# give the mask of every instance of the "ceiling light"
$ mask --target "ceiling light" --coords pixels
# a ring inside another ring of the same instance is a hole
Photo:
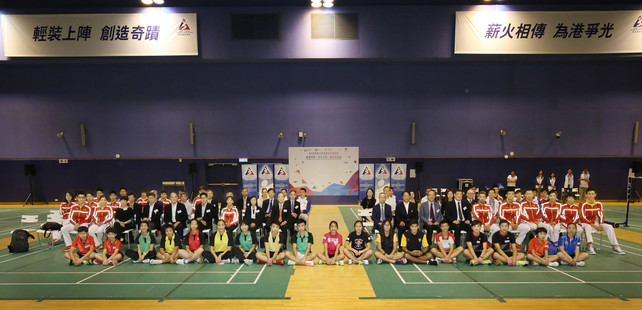
[[[334,6],[332,5],[334,5],[332,1],[324,1],[323,6],[326,8],[330,8]]]
[[[141,0],[142,3],[146,5],[151,5],[153,2],[153,0]]]
[[[311,5],[313,8],[317,8],[321,7],[322,3],[321,5],[321,0],[311,0]]]
[[[165,1],[163,0],[153,0],[154,3],[160,5],[164,4]]]

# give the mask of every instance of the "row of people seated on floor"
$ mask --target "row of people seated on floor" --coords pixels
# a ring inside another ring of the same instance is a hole
[[[234,230],[241,219],[248,220],[251,230],[262,229],[270,218],[278,219],[284,230],[293,231],[295,221],[300,218],[307,221],[310,211],[310,204],[306,197],[305,189],[301,189],[298,198],[295,190],[290,190],[288,200],[282,192],[274,200],[274,189],[269,189],[267,198],[263,201],[263,205],[259,205],[256,197],[244,196],[236,203],[231,195],[226,198],[224,207],[219,209],[218,204],[213,202],[210,192],[201,192],[200,197],[196,201],[193,212],[178,200],[178,194],[171,192],[168,205],[157,200],[155,192],[150,192],[146,197],[146,203],[142,204],[137,203],[133,193],[121,197],[117,205],[112,201],[107,201],[106,196],[101,196],[97,203],[88,203],[86,194],[78,191],[74,198],[71,193],[67,193],[66,200],[60,207],[63,220],[62,227],[59,232],[54,232],[53,242],[62,237],[65,243],[65,251],[69,249],[72,243],[71,234],[83,226],[88,227],[89,233],[93,238],[96,247],[100,247],[105,237],[106,230],[111,227],[115,230],[118,238],[122,238],[122,233],[134,229],[143,221],[149,222],[150,230],[157,230],[168,223],[173,226],[180,239],[187,230],[188,220],[196,219],[200,230],[211,230],[213,223],[220,219],[224,220],[228,230]],[[159,229],[163,235],[165,230]],[[240,203],[242,208],[236,207]],[[114,205],[118,206],[114,212]],[[248,193],[244,188],[243,193]]]
[[[209,239],[199,228],[197,221],[193,218],[190,222],[190,231],[182,240],[176,235],[172,225],[165,225],[165,233],[158,243],[149,229],[149,222],[143,221],[140,226],[140,231],[136,239],[136,250],[129,249],[124,252],[113,228],[107,229],[107,239],[101,254],[93,245],[93,240],[85,226],[80,228],[70,250],[64,254],[70,265],[94,264],[118,265],[126,255],[134,263],[167,264],[211,263],[215,264],[238,263],[250,265],[256,261],[269,265],[284,265],[284,259],[291,265],[314,266],[314,259],[318,258],[317,264],[344,265],[347,258],[349,264],[368,265],[370,257],[374,254],[377,264],[387,263],[402,264],[408,263],[438,265],[442,263],[456,263],[459,256],[463,255],[470,265],[491,264],[493,259],[496,265],[528,265],[558,266],[558,260],[567,265],[583,266],[589,255],[580,251],[580,243],[575,224],[569,224],[567,232],[561,237],[559,245],[548,243],[545,228],[536,228],[536,237],[530,241],[526,254],[519,252],[514,236],[509,231],[509,223],[504,220],[500,221],[500,231],[492,237],[492,245],[481,231],[482,222],[473,220],[471,234],[467,236],[465,248],[456,244],[447,221],[442,221],[433,248],[430,239],[414,219],[409,222],[409,228],[398,238],[389,220],[384,221],[381,232],[376,235],[377,251],[371,249],[371,238],[360,220],[354,223],[354,229],[345,240],[338,232],[338,223],[332,220],[329,225],[330,231],[323,236],[323,250],[319,253],[313,253],[314,236],[306,228],[306,222],[300,219],[296,226],[297,230],[291,236],[291,251],[287,251],[287,240],[279,222],[271,221],[269,233],[259,241],[255,233],[250,230],[248,221],[243,220],[236,236],[227,229],[223,220],[217,222],[217,232]],[[263,245],[264,251],[259,251],[259,244]]]
[[[620,247],[612,225],[604,222],[603,204],[596,200],[597,191],[593,188],[589,188],[586,193],[586,200],[576,205],[573,196],[567,196],[563,205],[557,198],[557,193],[553,190],[546,196],[546,200],[540,199],[536,202],[536,192],[533,188],[526,190],[523,200],[516,200],[514,190],[507,190],[505,199],[499,200],[492,193],[490,198],[484,190],[475,197],[463,198],[463,191],[456,189],[452,200],[443,205],[435,198],[435,190],[428,188],[426,196],[419,205],[410,201],[410,192],[403,191],[402,200],[393,207],[387,203],[388,196],[385,192],[380,193],[378,202],[368,205],[372,212],[373,230],[381,230],[384,220],[392,221],[400,236],[406,231],[411,220],[417,220],[423,229],[429,232],[438,233],[441,220],[447,221],[455,238],[455,243],[459,245],[462,232],[471,233],[471,220],[479,220],[482,224],[482,232],[494,235],[499,229],[499,221],[504,220],[509,223],[510,232],[517,233],[517,243],[521,245],[529,233],[540,227],[546,229],[548,236],[553,242],[557,242],[561,232],[565,232],[570,223],[575,224],[581,235],[583,231],[588,248],[588,253],[592,255],[596,254],[593,245],[593,233],[606,233],[608,239],[611,244],[613,253],[626,254]]]

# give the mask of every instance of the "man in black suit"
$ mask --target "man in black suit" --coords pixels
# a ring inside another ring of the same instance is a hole
[[[404,191],[402,195],[402,201],[396,205],[394,217],[395,221],[395,225],[398,231],[398,236],[401,236],[409,227],[409,223],[411,219],[418,220],[418,214],[417,207],[416,203],[410,202],[410,195],[408,191]]]
[[[200,193],[200,199],[201,203],[195,205],[195,212],[194,217],[198,222],[200,232],[207,229],[212,229],[212,222],[214,218],[218,218],[218,207],[213,205],[208,202],[207,193]]]
[[[290,190],[289,195],[290,199],[284,202],[285,207],[290,211],[290,215],[288,219],[288,223],[287,227],[289,231],[289,235],[294,233],[294,225],[298,220],[301,210],[300,202],[297,201],[297,195],[295,190]]]
[[[161,217],[163,213],[163,203],[157,200],[156,194],[153,191],[148,194],[149,203],[143,206],[141,212],[136,214],[136,218],[141,220],[136,222],[140,225],[140,221],[146,221],[150,223],[149,228],[150,231],[156,229],[161,231]]]
[[[188,217],[185,205],[179,202],[178,201],[178,196],[174,191],[170,195],[170,203],[165,209],[164,214],[164,218],[165,224],[169,224],[174,226],[176,236],[181,240],[183,236],[183,231],[186,226],[186,224]]]
[[[267,222],[269,222],[272,214],[273,213],[273,209],[277,202],[275,198],[275,192],[273,188],[269,188],[268,191],[268,199],[264,199],[262,207]]]
[[[385,220],[392,221],[393,217],[392,211],[392,207],[386,203],[387,195],[382,191],[379,195],[379,201],[372,209],[372,215],[371,217],[374,223],[373,228],[373,235],[375,230],[382,232],[382,225]]]
[[[238,210],[240,217],[242,217],[245,213],[247,209],[250,205],[250,199],[248,196],[248,192],[247,188],[243,188],[241,194],[241,198],[239,198],[236,202],[236,206]]]
[[[257,198],[253,196],[249,198],[250,205],[246,209],[244,217],[245,220],[248,221],[251,231],[256,231],[256,229],[260,229],[264,227],[265,221],[264,209],[257,205],[256,206]],[[251,203],[254,202],[254,205]]]
[[[280,222],[281,229],[283,233],[290,227],[291,217],[291,210],[288,205],[285,204],[284,199],[285,198],[282,193],[279,193],[277,197],[277,202],[273,207],[271,216],[272,220]]]
[[[470,223],[471,221],[471,215],[472,207],[466,199],[462,199],[464,193],[460,190],[456,190],[454,196],[454,200],[448,203],[445,208],[445,219],[450,223],[450,227],[452,232],[455,237],[455,243],[458,247],[460,244],[461,231],[465,231],[469,234],[471,227]]]

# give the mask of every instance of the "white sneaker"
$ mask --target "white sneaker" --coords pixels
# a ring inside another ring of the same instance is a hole
[[[150,265],[162,264],[162,260],[154,259],[153,259],[149,261]]]
[[[535,266],[539,266],[539,263],[535,262],[534,261],[532,265]]]
[[[569,265],[567,262],[563,261],[561,261],[560,264],[563,265]]]
[[[184,265],[186,264],[186,260],[184,259],[178,259],[176,262],[177,265]]]
[[[369,265],[369,261],[367,260],[361,260],[360,263],[361,261],[363,265]]]
[[[557,262],[550,262],[548,266],[551,267],[558,267],[559,265],[559,263]]]
[[[223,259],[222,262],[224,264],[230,264],[231,263],[230,259]]]
[[[350,265],[354,264],[353,263],[353,262],[350,258],[348,261],[349,266]]]
[[[622,255],[627,254],[619,247],[621,246],[617,245],[612,247],[614,248],[612,249],[614,254]]]
[[[376,264],[380,265],[381,264],[383,263],[382,259],[377,259]]]
[[[288,260],[288,265],[294,265],[297,263],[293,260]]]
[[[581,267],[585,266],[585,262],[583,261],[579,261],[581,262],[577,262],[576,265],[576,266]]]
[[[245,259],[244,262],[247,266],[248,264],[248,266],[253,264],[253,260],[249,259]]]
[[[591,255],[596,255],[596,253],[594,248],[591,244],[588,248],[588,251],[587,252]]]
[[[145,259],[140,262],[147,264],[148,263],[150,263],[150,259]]]
[[[231,261],[231,263],[235,264],[239,264],[241,262],[237,259],[239,258],[232,258]]]

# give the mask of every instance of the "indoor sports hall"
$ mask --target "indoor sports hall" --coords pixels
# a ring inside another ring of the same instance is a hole
[[[0,0],[0,306],[8,308],[41,309],[186,308],[253,307],[269,309],[302,308],[514,309],[518,307],[642,309],[642,145],[639,129],[642,113],[640,80],[642,47],[642,4],[627,0],[263,0]]]

